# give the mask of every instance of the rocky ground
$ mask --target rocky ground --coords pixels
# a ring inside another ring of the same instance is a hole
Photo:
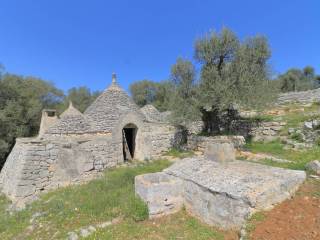
[[[316,240],[320,239],[320,181],[318,180],[309,179],[300,189],[293,198],[282,203],[277,206],[269,212],[260,213],[260,216],[253,219],[248,223],[249,233],[246,239],[257,240]]]

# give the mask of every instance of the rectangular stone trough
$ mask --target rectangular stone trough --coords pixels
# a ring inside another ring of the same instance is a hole
[[[223,163],[210,160],[203,157],[196,157],[180,160],[162,172],[137,176],[135,180],[135,189],[137,194],[147,203],[149,210],[149,214],[151,218],[158,217],[176,212],[184,206],[190,214],[200,219],[206,223],[224,229],[231,229],[238,230],[243,225],[250,215],[256,211],[267,210],[288,198],[295,192],[305,179],[306,175],[304,171],[297,171],[278,168],[242,161],[232,161]]]

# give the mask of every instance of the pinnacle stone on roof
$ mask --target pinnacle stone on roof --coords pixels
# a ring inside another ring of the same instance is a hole
[[[90,121],[95,131],[100,132],[111,132],[118,123],[120,117],[131,112],[135,112],[139,114],[143,119],[143,115],[140,111],[139,107],[135,104],[124,90],[117,84],[116,76],[113,72],[112,77],[112,82],[110,86],[87,108],[84,114]]]
[[[70,99],[69,104],[68,108],[59,116],[62,118],[66,116],[75,115],[82,115],[82,114],[79,110],[74,107],[71,100]]]

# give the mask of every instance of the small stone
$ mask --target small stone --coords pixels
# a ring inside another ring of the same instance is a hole
[[[95,225],[99,228],[104,228],[113,224],[112,223],[111,221],[106,221],[108,222],[105,222]]]
[[[307,121],[305,122],[304,123],[304,127],[308,129],[312,129],[313,128],[312,121]]]
[[[314,172],[318,175],[320,175],[320,162],[319,160],[315,160],[310,162],[306,165],[306,169]]]
[[[85,228],[84,228],[80,230],[80,236],[83,237],[87,237],[91,234],[89,230]]]
[[[78,240],[79,239],[78,235],[74,232],[70,232],[69,231],[67,240]]]

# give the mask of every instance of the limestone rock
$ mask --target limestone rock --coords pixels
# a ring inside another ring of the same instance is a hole
[[[310,170],[314,172],[319,175],[320,175],[320,162],[319,160],[315,160],[310,162],[306,165],[306,169]]]
[[[305,180],[306,176],[305,172],[278,168],[236,160],[223,164],[200,157],[193,157],[180,160],[160,173],[149,174],[137,176],[135,180],[135,186],[136,192],[147,204],[150,211],[150,217],[162,216],[171,213],[169,206],[165,205],[168,199],[175,212],[184,205],[188,212],[197,217],[208,224],[212,225],[225,229],[234,229],[239,230],[252,213],[256,211],[266,210],[288,198],[295,192],[301,183]]]
[[[70,232],[69,231],[67,240],[78,240],[79,239],[78,235],[74,232]]]
[[[183,202],[181,194],[182,185],[182,181],[178,178],[168,175],[164,173],[160,172],[161,173],[146,174],[135,177],[135,191],[148,205],[150,218],[158,217],[179,211],[181,209]]]
[[[222,163],[231,161],[235,160],[235,150],[233,145],[234,144],[225,142],[225,143],[208,144],[205,151],[204,156],[205,154],[206,159]]]

